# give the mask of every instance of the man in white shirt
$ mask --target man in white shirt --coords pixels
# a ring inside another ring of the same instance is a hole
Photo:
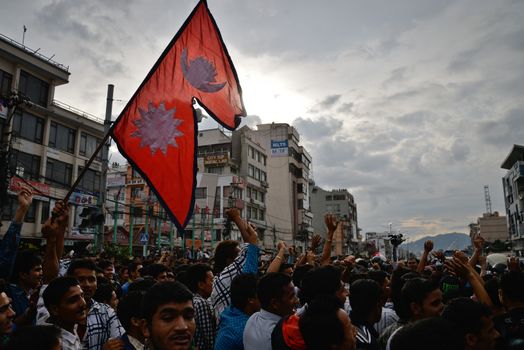
[[[280,319],[292,314],[298,302],[295,292],[295,289],[290,276],[282,273],[268,273],[262,277],[259,281],[257,294],[261,305],[261,310],[253,314],[248,320],[245,327],[243,335],[244,350],[262,350],[264,349],[271,350],[271,335],[274,328]]]
[[[67,350],[79,350],[82,348],[80,339],[77,333],[77,327],[79,323],[84,321],[87,315],[87,306],[83,296],[83,292],[78,282],[75,278],[67,277],[60,277],[51,281],[43,293],[43,299],[46,307],[50,315],[45,321],[46,324],[51,324],[56,326],[60,329],[62,345],[62,349]]]

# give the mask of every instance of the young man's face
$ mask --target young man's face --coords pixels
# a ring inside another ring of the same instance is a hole
[[[103,272],[105,278],[111,280],[113,279],[114,271],[114,267],[115,266],[111,265],[107,267],[106,267]]]
[[[432,317],[436,317],[440,316],[443,310],[444,306],[442,299],[442,293],[440,289],[436,289],[429,294],[423,301],[421,311],[418,319],[420,319]]]
[[[340,287],[336,294],[337,299],[339,300],[341,304],[341,308],[343,308],[347,297],[349,293],[345,286],[345,285],[341,280],[340,283]]]
[[[135,270],[130,272],[131,281],[132,280],[136,280],[134,279],[140,278],[140,272],[139,272],[143,267],[143,265],[138,265]]]
[[[210,297],[212,293],[213,281],[213,272],[211,271],[207,271],[205,280],[204,281],[199,283],[199,287],[201,296],[206,299]]]
[[[155,279],[158,282],[166,282],[167,280],[167,272],[161,272],[160,275],[159,273]]]
[[[194,312],[192,300],[181,303],[174,302],[166,304],[160,306],[154,314],[150,325],[146,325],[145,333],[152,343],[155,350],[183,350],[190,349],[195,331],[196,327],[194,316]]]
[[[25,284],[29,286],[33,289],[38,288],[36,287],[40,286],[43,274],[42,265],[36,265],[31,268],[28,273],[21,273],[20,276],[21,280],[23,280]]]
[[[409,259],[407,263],[407,265],[408,269],[413,270],[415,271],[417,268],[418,264],[416,259]]]
[[[16,314],[15,313],[11,306],[11,302],[10,298],[3,291],[0,295],[0,335],[6,334],[11,332],[13,323],[12,322],[14,319]]]
[[[494,326],[492,319],[488,317],[481,317],[482,328],[480,330],[477,334],[470,334],[466,336],[466,341],[471,349],[486,350],[491,350],[495,349],[496,340],[500,335]]]
[[[293,314],[295,308],[298,303],[298,299],[296,296],[294,285],[291,281],[287,286],[283,287],[283,293],[282,297],[278,300],[276,308],[278,314],[284,317]]]
[[[96,274],[95,270],[92,270],[84,268],[78,268],[73,271],[73,275],[71,276],[77,279],[84,294],[85,300],[90,301],[96,291],[97,287],[97,283]]]
[[[57,305],[52,305],[49,311],[54,316],[61,320],[62,322],[70,324],[74,323],[75,324],[83,322],[87,316],[87,310],[86,303],[84,299],[84,294],[80,286],[78,285],[76,286],[70,287],[69,291],[62,297],[60,303]]]

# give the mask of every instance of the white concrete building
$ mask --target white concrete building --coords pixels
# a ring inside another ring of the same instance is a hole
[[[27,215],[22,230],[22,238],[39,243],[41,225],[48,217],[54,200],[63,198],[79,172],[100,142],[104,131],[103,119],[95,117],[54,99],[55,87],[68,83],[69,73],[68,68],[7,37],[0,35],[0,92],[4,97],[12,91],[31,101],[16,110],[10,123],[6,126],[6,117],[12,112],[3,108],[0,112],[0,124],[3,131],[11,132],[9,140],[10,145],[9,168],[12,174],[18,174],[11,179],[9,203],[1,203],[4,209],[2,220],[4,225],[0,230],[4,234],[17,206],[15,194],[21,185],[20,176],[39,190]],[[74,202],[66,238],[69,242],[75,239],[91,239],[91,235],[75,235],[73,228],[79,224],[80,204],[96,204],[101,188],[101,159],[99,155],[80,183],[79,190],[70,198]]]

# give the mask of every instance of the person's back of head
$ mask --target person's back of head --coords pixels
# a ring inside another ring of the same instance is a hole
[[[303,337],[307,349],[326,350],[332,349],[335,346],[342,344],[344,340],[344,327],[337,312],[341,311],[338,299],[332,294],[326,295],[319,295],[308,303],[308,305],[304,312],[300,317],[299,324],[300,331]]]
[[[135,292],[129,292],[126,296],[122,298],[118,304],[118,307],[116,311],[116,314],[122,325],[128,334],[134,326],[134,329],[139,329],[140,325],[140,320],[142,317],[140,306],[144,297],[144,292],[133,291]]]
[[[236,308],[243,311],[249,315],[259,310],[260,308],[260,304],[257,297],[257,284],[258,280],[256,274],[240,274],[233,279],[231,283],[231,305]]]
[[[19,328],[11,335],[7,344],[4,350],[27,350],[31,349],[48,350],[52,350],[61,349],[61,334],[60,329],[53,325],[45,326],[32,326]]]
[[[364,322],[368,324],[374,324],[380,320],[382,307],[382,295],[383,291],[377,282],[371,279],[360,279],[351,284],[350,288],[351,292],[349,298],[352,310],[351,312],[352,318],[358,319],[358,322]]]
[[[511,307],[515,304],[520,304],[524,303],[524,273],[520,271],[511,271],[503,274],[500,278],[500,297],[502,302],[506,308]]]
[[[326,265],[312,270],[306,273],[302,281],[302,287],[300,291],[300,295],[302,304],[308,303],[319,295],[325,295],[327,294],[336,295],[343,287],[341,280],[341,270],[338,268],[330,265]]]
[[[128,293],[135,291],[147,292],[156,282],[151,276],[147,276],[145,277],[141,277],[137,279],[130,283],[128,289]]]
[[[464,350],[464,341],[461,332],[450,322],[439,317],[428,318],[411,323],[406,325],[401,328],[391,337],[390,350],[418,350],[422,349],[427,350]]]
[[[414,278],[406,281],[401,291],[400,298],[400,306],[399,308],[400,314],[397,310],[397,313],[402,320],[413,320],[440,315],[438,314],[443,310],[442,294],[438,286],[429,280],[421,278]],[[433,293],[435,297],[434,300],[427,300]]]
[[[239,244],[237,241],[229,240],[224,240],[219,243],[215,249],[213,271],[215,275],[219,275],[238,255]]]
[[[293,273],[292,278],[294,285],[300,289],[302,284],[302,281],[304,277],[308,272],[314,268],[313,266],[308,264],[309,265],[301,265],[296,268]]]

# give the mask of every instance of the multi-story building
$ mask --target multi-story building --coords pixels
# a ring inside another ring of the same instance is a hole
[[[126,204],[126,187],[127,165],[121,165],[117,163],[114,163],[108,168],[106,182],[105,225],[108,228],[113,229],[116,223],[117,228],[120,227],[124,227],[125,220],[124,219],[124,215],[126,211],[125,202]]]
[[[9,164],[11,179],[8,203],[1,203],[3,207],[3,232],[7,227],[8,221],[12,218],[17,204],[15,194],[23,183],[22,178],[36,189],[33,203],[26,217],[22,230],[22,239],[39,241],[41,225],[49,216],[54,200],[64,198],[68,190],[86,162],[97,147],[104,135],[103,120],[76,109],[54,99],[55,87],[68,83],[69,75],[68,68],[11,39],[0,35],[0,90],[3,96],[12,91],[28,101],[17,108],[8,125],[6,122],[12,111],[0,107],[0,121],[3,131],[10,132],[9,137],[3,137],[3,142],[10,145]],[[76,228],[82,220],[79,215],[83,206],[97,205],[101,186],[101,155],[99,155],[88,170],[70,200],[73,205],[66,240],[93,238],[92,236],[80,234]]]
[[[513,250],[521,256],[524,256],[524,146],[520,145],[514,145],[511,151],[502,164],[501,168],[506,169],[508,173],[502,178],[509,237]]]
[[[311,209],[313,213],[313,225],[315,232],[325,237],[326,230],[324,222],[324,214],[329,213],[337,215],[342,224],[342,230],[335,235],[333,245],[333,249],[339,254],[354,250],[355,245],[358,241],[357,236],[358,229],[357,210],[353,195],[346,189],[324,190],[318,186],[312,185],[311,190]]]
[[[256,130],[249,131],[249,135],[264,149],[268,152],[266,160],[267,177],[266,214],[269,226],[266,234],[274,244],[279,240],[284,240],[289,244],[293,244],[299,247],[305,247],[313,232],[312,220],[313,216],[310,206],[309,191],[309,183],[311,167],[311,157],[305,148],[300,145],[300,136],[297,130],[288,124],[281,123],[259,124]]]
[[[483,216],[478,218],[476,223],[472,223],[469,225],[470,231],[470,236],[473,245],[473,240],[476,235],[480,233],[486,242],[492,243],[496,241],[504,242],[508,240],[508,228],[506,218],[505,216],[501,216],[496,211],[492,213],[484,213]]]

